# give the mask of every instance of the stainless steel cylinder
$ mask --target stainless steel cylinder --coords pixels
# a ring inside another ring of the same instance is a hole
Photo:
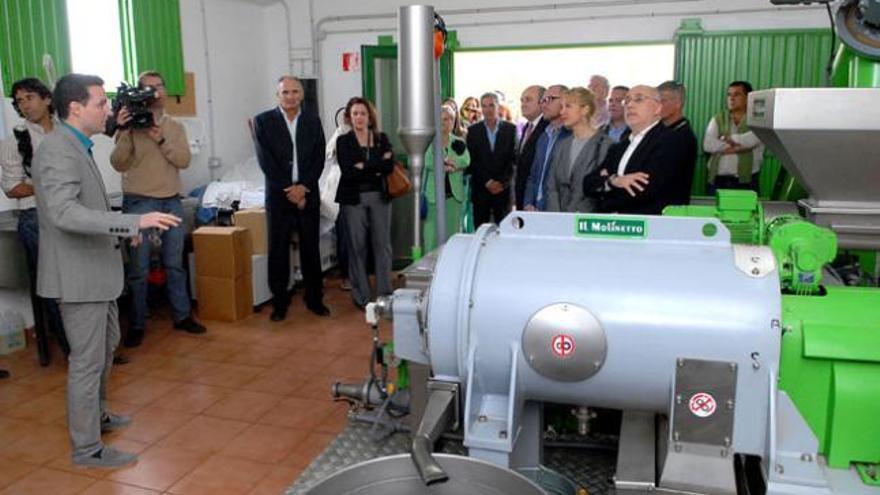
[[[412,5],[399,8],[399,49],[398,56],[399,98],[399,122],[398,133],[408,154],[415,195],[414,208],[414,248],[419,249],[421,245],[420,193],[421,189],[421,174],[424,161],[424,155],[436,132],[435,122],[433,68],[433,28],[434,10],[432,6]]]

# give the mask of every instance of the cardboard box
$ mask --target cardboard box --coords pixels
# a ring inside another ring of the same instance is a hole
[[[251,241],[247,230],[241,227],[201,227],[192,233],[197,277],[236,279],[252,272],[251,259]]]
[[[252,273],[253,305],[256,306],[267,302],[271,300],[272,296],[268,283],[268,255],[252,255]],[[190,252],[188,261],[189,267],[189,274],[190,294],[194,300],[198,299],[196,281],[195,254]]]
[[[249,273],[235,279],[225,278],[196,276],[196,283],[198,296],[198,315],[201,320],[237,321],[247,316],[253,312],[253,295],[251,274]]]
[[[268,240],[267,233],[266,212],[264,208],[239,210],[233,214],[233,222],[235,226],[247,228],[251,239],[252,249],[252,254],[267,254],[268,250]]]

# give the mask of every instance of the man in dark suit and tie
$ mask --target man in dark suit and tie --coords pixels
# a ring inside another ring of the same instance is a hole
[[[472,197],[475,227],[491,221],[498,223],[510,210],[510,205],[508,189],[516,156],[516,126],[498,118],[499,99],[497,93],[484,93],[481,98],[484,120],[468,127],[467,144],[471,159],[470,170],[472,177]]]
[[[633,214],[660,214],[664,207],[675,202],[679,186],[676,180],[679,176],[675,161],[674,142],[666,135],[670,132],[660,120],[661,106],[658,90],[654,86],[633,86],[624,101],[625,118],[631,132],[627,138],[616,144],[609,151],[600,174],[587,175],[584,182],[585,194],[589,196],[600,196],[600,211]]]
[[[295,228],[298,235],[299,252],[305,286],[305,304],[308,309],[319,316],[329,316],[329,310],[323,303],[323,279],[319,246],[320,198],[318,180],[323,170],[325,155],[325,138],[319,117],[302,109],[304,90],[302,83],[294,76],[279,77],[277,95],[279,106],[257,115],[254,121],[254,128],[257,157],[266,179],[265,189],[269,244],[268,249],[268,279],[273,298],[272,322],[285,319],[290,301],[289,287],[291,235]]]
[[[142,242],[139,229],[155,228],[164,231],[180,224],[180,218],[166,213],[122,214],[111,211],[102,177],[93,157],[91,136],[103,132],[110,109],[100,77],[69,73],[56,83],[53,98],[61,122],[43,141],[34,155],[32,172],[38,213],[40,247],[38,255],[37,292],[41,297],[59,300],[62,318],[70,348],[67,387],[67,420],[72,446],[73,464],[105,468],[118,467],[136,461],[137,455],[119,451],[102,443],[101,434],[127,425],[132,420],[125,416],[113,414],[107,408],[106,394],[113,353],[120,340],[117,300],[123,289],[122,237],[130,237],[135,245]]]
[[[547,120],[543,118],[541,103],[545,90],[544,86],[532,85],[523,91],[520,99],[522,116],[527,119],[518,142],[515,178],[515,203],[517,210],[523,210],[526,187],[536,148],[536,143],[548,124]]]

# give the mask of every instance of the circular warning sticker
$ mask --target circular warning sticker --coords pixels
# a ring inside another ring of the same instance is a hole
[[[717,404],[713,396],[707,393],[700,392],[695,394],[690,398],[689,407],[691,413],[701,418],[705,418],[713,415],[717,408]]]
[[[552,342],[552,348],[553,352],[556,356],[566,358],[572,356],[575,350],[575,344],[574,340],[571,336],[564,334],[560,334],[553,337]]]

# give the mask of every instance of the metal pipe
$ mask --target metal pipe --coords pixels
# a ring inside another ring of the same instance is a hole
[[[399,54],[398,67],[399,89],[399,122],[398,133],[409,156],[414,193],[413,259],[421,259],[422,251],[420,205],[421,177],[425,152],[436,132],[432,103],[434,90],[432,73],[433,59],[433,7],[420,5],[403,6],[399,10]]]
[[[443,139],[441,107],[441,86],[440,77],[439,60],[435,59],[433,64],[434,98],[434,111],[435,115],[434,122],[437,133],[433,142],[434,173],[435,183],[435,207],[436,211],[435,216],[436,243],[438,247],[446,242],[446,211],[445,207],[446,199],[445,163],[443,155],[443,150],[442,141]]]
[[[211,67],[209,47],[208,26],[205,0],[200,0],[200,8],[202,24],[205,64],[205,76],[207,106],[208,136],[209,153],[208,166],[210,180],[213,181],[215,178],[216,169],[220,167],[220,159],[216,156],[214,108]]]

